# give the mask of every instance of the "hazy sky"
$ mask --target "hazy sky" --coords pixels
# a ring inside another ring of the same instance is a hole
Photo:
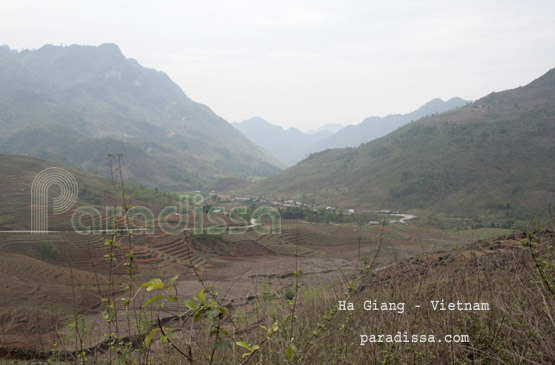
[[[137,59],[142,65],[165,71],[194,100],[208,105],[217,113],[231,122],[259,115],[272,123],[307,130],[328,123],[358,124],[367,116],[410,112],[436,96],[445,99],[455,96],[473,100],[489,93],[526,84],[555,66],[555,1],[486,1],[347,1],[231,1],[45,1],[3,0],[0,4],[0,43],[15,48],[38,48],[47,43],[97,45],[108,42],[118,44],[126,57]]]

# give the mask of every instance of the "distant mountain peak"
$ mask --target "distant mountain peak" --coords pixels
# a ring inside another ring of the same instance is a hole
[[[324,131],[312,134],[305,133],[295,127],[285,129],[281,126],[272,124],[260,117],[256,116],[237,123],[231,124],[253,142],[262,147],[270,152],[280,160],[289,165],[294,164],[307,156],[302,152],[306,147],[317,141],[327,137],[332,132]]]
[[[362,144],[383,136],[406,124],[419,119],[423,117],[451,110],[465,105],[469,102],[462,99],[463,98],[454,97],[445,102],[439,98],[435,98],[429,101],[413,112],[402,115],[400,114],[391,114],[384,117],[373,116],[366,118],[358,125],[349,125],[341,129],[334,134],[311,145],[305,151],[305,155],[312,153],[321,151],[332,148],[356,147]]]
[[[97,47],[100,50],[106,51],[123,56],[123,54],[120,49],[119,46],[113,43],[104,43]]]

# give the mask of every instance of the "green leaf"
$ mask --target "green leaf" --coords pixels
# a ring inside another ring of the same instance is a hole
[[[158,330],[158,328],[155,328],[147,335],[145,339],[145,343],[146,347],[149,347],[151,342],[154,335]]]
[[[195,311],[197,310],[197,306],[195,302],[192,300],[185,300],[185,303],[186,307],[193,311]]]
[[[176,275],[170,279],[169,284],[170,289],[174,286],[174,282],[176,281],[179,276],[179,274]]]
[[[221,313],[219,309],[215,308],[208,310],[206,316],[208,318],[213,319],[215,318]]]
[[[160,296],[153,297],[148,300],[144,305],[145,306],[146,306],[157,301],[166,297],[165,295],[158,295]]]
[[[293,359],[295,355],[296,350],[296,346],[293,344],[289,344],[286,350],[286,354],[289,359],[289,360],[293,360]]]
[[[169,295],[168,298],[171,302],[175,303],[177,301],[177,297],[172,295]]]
[[[197,312],[194,317],[194,322],[199,322],[202,318],[202,313],[198,312]]]
[[[150,292],[150,291],[154,290],[163,289],[164,286],[162,281],[159,279],[153,279],[148,282],[141,285],[141,288],[146,288],[146,290]]]
[[[251,349],[250,345],[242,341],[237,341],[236,343],[237,345],[246,349],[250,351],[251,351]]]
[[[200,301],[204,303],[206,300],[206,295],[204,289],[202,289],[199,294],[199,297]]]

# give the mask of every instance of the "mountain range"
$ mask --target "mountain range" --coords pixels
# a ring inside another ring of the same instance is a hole
[[[384,136],[402,126],[418,119],[428,116],[448,111],[465,105],[470,102],[459,97],[455,97],[445,101],[437,98],[428,102],[415,111],[405,114],[394,114],[383,117],[372,116],[365,119],[358,125],[349,125],[341,129],[334,134],[311,145],[304,150],[306,157],[311,153],[317,152],[332,148],[349,147],[357,147],[363,143],[369,142],[377,138]]]
[[[296,128],[283,129],[281,126],[273,125],[259,117],[254,117],[238,123],[231,124],[253,142],[271,153],[281,161],[290,166],[296,163],[306,157],[305,152],[306,146],[311,145],[334,134],[326,129],[319,130],[312,133],[305,133]]]
[[[369,117],[359,124],[342,127],[340,124],[335,124],[324,126],[315,131],[303,132],[296,128],[285,130],[279,126],[273,125],[258,116],[232,125],[248,137],[251,141],[269,151],[280,160],[289,166],[293,165],[307,157],[312,153],[322,151],[330,148],[349,147],[356,147],[362,144],[383,136],[408,123],[426,116],[432,115],[455,109],[470,102],[455,96],[447,101],[436,98],[427,103],[415,111],[403,115],[399,114],[389,115],[385,117]]]
[[[526,86],[501,92],[492,93],[472,103],[451,111],[427,117],[408,124],[383,137],[355,148],[330,149],[313,154],[301,162],[277,175],[258,182],[247,188],[249,192],[269,196],[304,196],[318,201],[345,207],[411,209],[418,208],[430,211],[464,215],[495,214],[508,219],[512,217],[532,217],[538,207],[546,208],[555,198],[555,68]]]
[[[37,50],[15,51],[6,46],[0,48],[0,152],[39,157],[78,167],[90,172],[106,175],[106,153],[123,153],[129,180],[172,190],[197,188],[217,178],[234,177],[267,176],[278,172],[284,165],[270,154],[250,141],[208,107],[193,101],[164,73],[141,66],[136,60],[126,58],[115,44],[104,44],[98,47],[73,45],[67,47],[47,45]]]
[[[523,87],[491,94],[471,103],[456,97],[445,102],[436,98],[410,114],[367,118],[359,125],[342,128],[335,133],[325,130],[306,133],[294,128],[285,130],[256,117],[233,126],[204,105],[194,102],[164,73],[141,66],[136,60],[126,58],[115,44],[105,44],[100,46],[45,46],[36,50],[15,51],[4,45],[0,50],[0,153],[32,156],[76,167],[97,175],[108,175],[106,157],[108,153],[123,154],[126,180],[174,191],[193,189],[230,190],[244,194],[271,197],[305,197],[327,205],[367,209],[376,208],[417,209],[463,215],[494,214],[508,219],[534,216],[534,210],[555,201],[555,69]],[[283,168],[300,160],[296,165],[278,173]]]

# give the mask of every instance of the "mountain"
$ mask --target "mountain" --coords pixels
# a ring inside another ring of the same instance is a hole
[[[292,165],[304,158],[308,156],[304,151],[306,147],[333,134],[326,129],[309,134],[305,133],[296,128],[290,128],[286,130],[279,126],[273,125],[259,117],[254,117],[238,123],[232,123],[232,125],[252,141],[266,150],[288,165]]]
[[[267,176],[278,172],[283,165],[266,151],[251,142],[206,106],[193,101],[164,73],[141,66],[136,60],[126,58],[115,44],[104,44],[98,47],[73,45],[66,47],[47,45],[37,50],[14,51],[5,46],[0,48],[0,153],[35,156],[79,167],[89,172],[105,174],[106,153],[123,153],[130,181],[137,181],[167,189],[182,189],[197,188],[217,177]]]
[[[454,97],[446,101],[436,98],[425,104],[417,110],[404,115],[398,114],[389,115],[383,118],[374,116],[366,118],[364,121],[357,125],[349,125],[339,130],[333,135],[314,143],[303,151],[305,155],[331,148],[356,147],[363,143],[369,142],[385,135],[404,125],[421,118],[461,107],[469,102],[458,97]]]
[[[369,117],[359,124],[344,127],[340,124],[327,124],[316,130],[312,130],[305,133],[295,128],[285,130],[279,126],[273,125],[258,116],[232,125],[248,137],[251,141],[269,151],[280,160],[290,166],[295,164],[308,156],[312,153],[322,151],[330,148],[355,147],[385,135],[406,124],[423,117],[455,109],[470,102],[456,97],[445,101],[437,98],[432,100],[413,112],[403,115],[397,114],[384,117]]]
[[[274,195],[293,196],[302,194],[318,200],[343,206],[405,209],[422,208],[438,212],[461,214],[496,214],[507,217],[530,217],[537,208],[545,208],[555,201],[555,83],[555,68],[543,76],[523,87],[491,94],[461,108],[415,121],[383,137],[355,148],[332,149],[313,154],[295,166],[254,185],[251,191],[268,196]]]

